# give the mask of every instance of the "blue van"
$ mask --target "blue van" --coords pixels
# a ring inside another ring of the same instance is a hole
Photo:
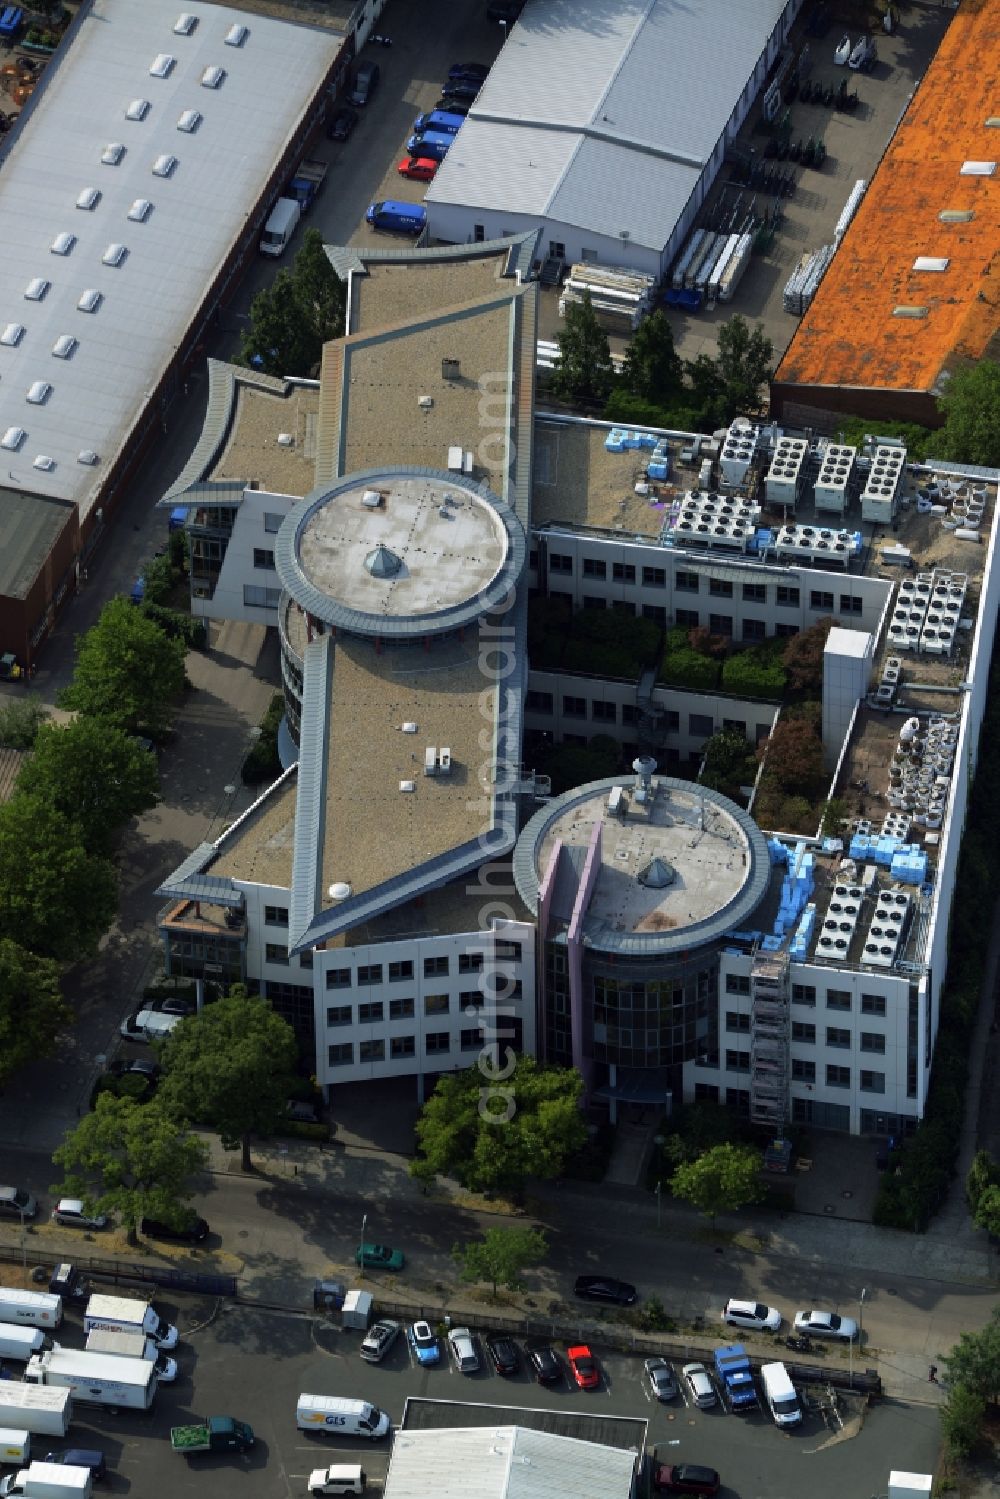
[[[424,133],[412,135],[407,142],[407,151],[410,156],[432,159],[439,162],[443,160],[454,141],[454,135],[429,131]]]
[[[451,135],[455,135],[464,123],[464,116],[440,110],[436,110],[418,116],[413,125],[414,134],[419,135],[429,131]]]
[[[366,222],[376,230],[418,236],[426,227],[426,210],[422,205],[392,200],[384,200],[370,205],[366,211]]]

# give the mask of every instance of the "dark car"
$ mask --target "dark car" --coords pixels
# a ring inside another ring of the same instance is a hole
[[[654,1471],[654,1488],[671,1492],[713,1496],[717,1494],[720,1486],[720,1477],[717,1471],[709,1467],[693,1464],[680,1464],[669,1466],[658,1466]]]
[[[526,1345],[527,1359],[532,1372],[539,1383],[546,1384],[562,1382],[564,1373],[560,1359],[552,1347],[545,1342]]]
[[[485,1343],[487,1353],[497,1373],[504,1376],[516,1374],[520,1366],[520,1358],[516,1343],[508,1336],[500,1334],[486,1336]]]
[[[134,1076],[143,1078],[151,1088],[156,1086],[162,1071],[161,1065],[157,1062],[139,1057],[123,1057],[115,1060],[108,1069],[110,1075],[118,1077]]]
[[[578,1277],[575,1283],[575,1294],[581,1298],[615,1305],[626,1306],[634,1304],[637,1299],[637,1292],[635,1287],[629,1283],[609,1277],[588,1275]]]
[[[315,1105],[308,1100],[288,1100],[287,1111],[287,1117],[292,1121],[298,1123],[319,1124],[321,1121]]]
[[[432,107],[427,113],[443,112],[450,113],[466,117],[472,106],[471,102],[443,96]]]
[[[453,100],[471,103],[475,101],[481,89],[481,84],[477,81],[449,79],[442,89],[446,102],[446,109],[451,110]]]
[[[154,1238],[186,1243],[202,1243],[209,1235],[211,1229],[204,1218],[196,1217],[184,1227],[178,1228],[160,1221],[143,1217],[140,1223],[140,1233],[143,1237]]]
[[[380,70],[377,63],[370,61],[365,61],[358,66],[350,95],[350,103],[359,107],[363,107],[369,103],[377,87],[380,75]]]
[[[345,106],[337,110],[327,122],[326,131],[328,138],[335,141],[346,141],[353,131],[358,121],[359,116],[355,111]]]
[[[456,79],[470,79],[481,83],[487,77],[490,70],[489,65],[473,62],[452,63],[447,74],[449,81]]]
[[[60,1452],[51,1452],[46,1454],[44,1462],[52,1464],[89,1468],[94,1481],[104,1481],[107,1475],[104,1453],[100,1449],[78,1448],[70,1448]]]
[[[59,1295],[65,1300],[82,1302],[88,1300],[92,1292],[91,1282],[82,1277],[76,1266],[67,1262],[60,1262],[54,1266],[49,1279],[48,1287],[50,1294]]]

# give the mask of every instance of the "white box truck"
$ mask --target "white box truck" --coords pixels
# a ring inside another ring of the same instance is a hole
[[[33,1355],[53,1346],[52,1341],[40,1328],[0,1323],[0,1359],[7,1359],[25,1362]]]
[[[155,1366],[145,1359],[126,1359],[115,1356],[58,1348],[47,1353],[34,1356],[28,1363],[24,1378],[27,1383],[69,1389],[76,1401],[104,1406],[110,1408],[148,1409],[155,1395],[157,1380]]]
[[[277,257],[282,254],[290,241],[301,216],[301,205],[295,198],[280,197],[276,202],[265,224],[260,243],[260,252],[268,256]]]
[[[39,1388],[32,1384],[17,1383],[10,1381],[0,1381],[0,1423],[4,1427],[39,1435],[64,1437],[69,1428],[73,1412],[72,1392],[65,1388]]]
[[[52,1329],[57,1328],[61,1324],[63,1308],[62,1298],[56,1295],[0,1286],[0,1323],[6,1323]]]
[[[84,1327],[86,1333],[96,1330],[113,1330],[143,1333],[154,1340],[161,1349],[173,1349],[178,1341],[177,1329],[162,1319],[152,1303],[130,1298],[96,1294],[90,1297],[85,1310]]]
[[[30,1457],[31,1434],[25,1429],[0,1428],[0,1465],[8,1465],[15,1464],[19,1466],[29,1463]]]
[[[91,1469],[43,1462],[32,1462],[29,1467],[6,1477],[0,1484],[0,1496],[22,1496],[26,1499],[90,1499],[93,1483]]]
[[[153,1339],[142,1333],[135,1333],[117,1330],[95,1329],[87,1335],[86,1351],[113,1356],[146,1359],[154,1364],[158,1380],[162,1383],[172,1383],[177,1378],[177,1362],[159,1350]]]

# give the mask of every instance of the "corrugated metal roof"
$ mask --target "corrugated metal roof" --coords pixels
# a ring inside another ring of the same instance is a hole
[[[513,29],[471,113],[425,197],[431,211],[436,203],[536,214],[616,236],[624,229],[642,245],[662,249],[785,8],[785,0],[702,0],[696,7],[683,0],[592,0],[584,7],[575,0],[533,0]]]
[[[517,1426],[485,1426],[425,1431],[409,1430],[397,1432],[385,1488],[385,1499],[464,1499],[471,1493],[479,1499],[629,1499],[636,1458],[631,1452]]]

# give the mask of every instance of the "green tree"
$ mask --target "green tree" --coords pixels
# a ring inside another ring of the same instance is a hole
[[[942,1434],[950,1456],[954,1458],[966,1458],[973,1450],[981,1437],[985,1412],[985,1402],[982,1396],[959,1384],[950,1393],[947,1401],[940,1412]]]
[[[1000,364],[990,360],[982,360],[952,374],[943,395],[938,399],[938,406],[944,417],[944,425],[929,439],[928,450],[932,455],[954,462],[994,467],[1000,466]]]
[[[823,746],[819,735],[813,725],[805,719],[785,716],[781,718],[772,731],[770,737],[759,745],[756,754],[764,764],[764,775],[770,784],[778,786],[784,791],[799,792],[806,795],[822,786],[826,778],[823,760]]]
[[[529,1177],[548,1179],[561,1175],[568,1157],[581,1148],[587,1135],[580,1108],[583,1081],[576,1069],[547,1067],[528,1057],[518,1057],[501,1042],[495,1046],[484,1070],[479,1066],[442,1076],[417,1121],[416,1134],[424,1162],[422,1179],[426,1180],[427,1172],[454,1177],[470,1190],[520,1192]],[[498,1031],[503,1029],[498,1006]]]
[[[751,1147],[733,1144],[719,1144],[695,1160],[680,1164],[669,1181],[673,1195],[689,1202],[714,1222],[720,1212],[732,1212],[759,1200],[763,1194],[759,1178],[762,1154]]]
[[[119,832],[131,818],[154,806],[159,796],[155,757],[124,732],[95,718],[82,717],[66,725],[46,724],[39,729],[33,753],[20,772],[18,790],[46,802],[79,828],[83,844],[89,853],[106,854],[114,848]]]
[[[512,1290],[521,1289],[521,1273],[528,1266],[539,1262],[545,1255],[547,1245],[544,1233],[528,1228],[517,1227],[511,1228],[495,1227],[487,1230],[481,1239],[465,1245],[455,1245],[451,1253],[461,1268],[461,1280],[475,1283],[487,1281],[491,1284],[493,1297],[496,1298],[498,1284]]]
[[[988,1150],[981,1150],[976,1153],[965,1180],[965,1191],[967,1202],[974,1215],[977,1210],[981,1199],[986,1190],[1000,1183],[1000,1169]]]
[[[735,729],[723,729],[709,739],[703,750],[704,760],[700,778],[701,784],[730,796],[737,795],[740,785],[753,785],[758,770],[753,748],[743,734]]]
[[[0,746],[21,751],[32,749],[39,728],[47,719],[48,711],[40,699],[32,695],[25,698],[8,699],[0,708]]]
[[[665,406],[683,397],[683,364],[675,348],[672,329],[664,311],[659,308],[641,322],[626,351],[622,376],[624,384],[632,394],[648,402]]]
[[[345,333],[346,287],[334,271],[325,249],[321,233],[316,228],[309,228],[304,234],[302,244],[294,262],[293,279],[297,304],[307,329],[320,350],[320,359],[323,344]]]
[[[189,1178],[205,1164],[206,1148],[155,1099],[146,1105],[105,1093],[98,1097],[94,1111],[83,1118],[53,1155],[54,1164],[63,1170],[63,1180],[51,1190],[56,1194],[82,1198],[88,1211],[117,1215],[126,1229],[130,1245],[135,1243],[138,1223],[144,1215],[181,1225],[185,1218],[185,1203],[190,1197]]]
[[[117,907],[117,874],[109,860],[86,853],[78,827],[41,797],[18,793],[0,808],[0,936],[16,941],[35,954],[67,962],[94,955],[101,937],[113,921]]]
[[[985,1401],[995,1401],[1000,1393],[1000,1307],[994,1307],[989,1322],[979,1332],[961,1332],[959,1341],[943,1360],[946,1369],[949,1386],[956,1388],[961,1386]]]
[[[757,410],[760,404],[762,390],[766,387],[772,372],[773,346],[759,323],[753,330],[740,314],[734,314],[719,328],[717,366],[722,387],[726,420],[738,414]]]
[[[155,736],[169,728],[172,706],[184,687],[184,645],[168,636],[125,597],[116,597],[107,602],[96,624],[77,641],[74,679],[61,695],[61,706],[85,715],[102,718],[111,726],[130,732],[142,729]]]
[[[239,985],[226,997],[206,1007],[201,1014],[186,1018],[167,1038],[160,1049],[165,1074],[158,1093],[165,1106],[178,1116],[202,1123],[219,1133],[225,1149],[241,1148],[243,1170],[251,1171],[250,1141],[253,1136],[265,1138],[274,1133],[284,1116],[295,1078],[297,1047],[292,1027],[273,1011],[266,999],[248,996]]]
[[[60,1030],[74,1017],[63,997],[59,983],[59,966],[50,959],[34,955],[7,937],[0,941],[0,1088],[17,1071],[29,1062],[51,1053]]]
[[[973,1215],[973,1220],[976,1226],[994,1236],[1000,1236],[1000,1185],[992,1184],[981,1193]]]
[[[717,361],[705,354],[700,354],[692,361],[685,361],[684,370],[690,385],[689,403],[695,416],[692,425],[696,431],[712,431],[726,420],[726,400],[724,386]]]
[[[583,405],[605,402],[613,384],[614,374],[608,338],[598,321],[589,292],[585,291],[581,303],[567,303],[563,330],[557,334],[559,353],[552,379],[552,385],[556,394],[569,403]]]
[[[269,287],[261,289],[251,303],[249,324],[241,338],[240,361],[272,375],[305,377],[315,373],[321,361],[324,343],[343,334],[347,291],[330,264],[319,231],[311,227],[305,234],[292,268],[280,270]]]
[[[826,642],[834,621],[831,617],[825,617],[806,629],[789,638],[782,651],[781,661],[786,673],[789,688],[794,692],[811,697],[820,697],[822,689],[824,654]]]

